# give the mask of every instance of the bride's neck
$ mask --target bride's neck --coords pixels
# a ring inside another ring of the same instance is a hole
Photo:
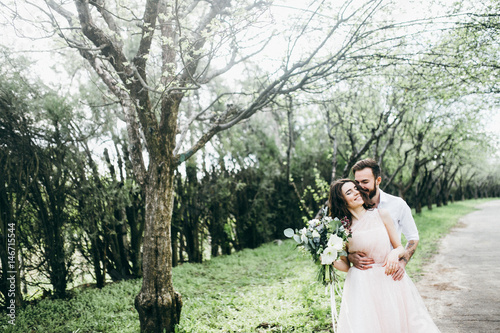
[[[366,209],[362,206],[351,209],[348,210],[351,212],[351,213],[353,221],[361,219],[362,216],[366,213]]]

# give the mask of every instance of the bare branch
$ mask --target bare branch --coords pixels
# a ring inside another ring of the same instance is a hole
[[[61,6],[58,4],[53,0],[45,0],[45,1],[49,8],[53,9],[53,10],[66,19],[70,26],[74,26],[77,20],[72,13],[66,10]],[[35,4],[31,3],[31,4],[41,10],[43,10]],[[46,16],[53,17],[50,13]],[[54,19],[53,22],[57,22]]]
[[[130,146],[130,153],[133,163],[132,163],[137,180],[141,187],[145,185],[146,170],[142,153],[142,145],[135,113],[135,106],[129,96],[127,91],[122,88],[119,83],[107,70],[103,63],[92,53],[79,49],[82,56],[86,59],[109,89],[119,100],[125,113]]]
[[[110,29],[112,31],[116,34],[116,38],[113,38],[115,43],[119,45],[120,48],[124,47],[123,46],[123,42],[120,37],[120,32],[119,28],[116,23],[112,14],[105,8],[105,4],[104,0],[97,0],[93,1],[88,1],[96,7],[99,12]]]
[[[225,73],[231,69],[236,65],[244,62],[258,54],[262,52],[272,40],[272,36],[262,45],[260,49],[241,58],[236,60],[238,49],[234,46],[231,58],[227,65],[225,67],[213,72],[209,75],[208,73],[199,80],[199,84],[205,84],[217,77]]]

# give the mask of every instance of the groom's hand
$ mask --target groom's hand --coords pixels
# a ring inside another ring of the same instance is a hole
[[[371,265],[375,263],[373,259],[369,257],[367,257],[365,253],[361,252],[355,252],[353,253],[349,253],[348,258],[348,260],[352,263],[355,268],[362,270],[364,270],[372,268],[372,266]]]

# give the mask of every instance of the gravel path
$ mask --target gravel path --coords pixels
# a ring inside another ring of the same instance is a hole
[[[431,315],[442,333],[481,333],[500,332],[500,199],[479,205],[480,210],[473,212],[462,218],[449,234],[442,239],[438,253],[424,269],[424,275],[416,284],[420,293],[426,304]]]

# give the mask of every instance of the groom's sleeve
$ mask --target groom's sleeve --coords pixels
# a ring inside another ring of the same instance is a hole
[[[402,227],[402,232],[404,235],[407,241],[414,240],[419,240],[419,234],[413,217],[411,211],[410,207],[402,200],[401,214],[401,218],[400,222]]]

